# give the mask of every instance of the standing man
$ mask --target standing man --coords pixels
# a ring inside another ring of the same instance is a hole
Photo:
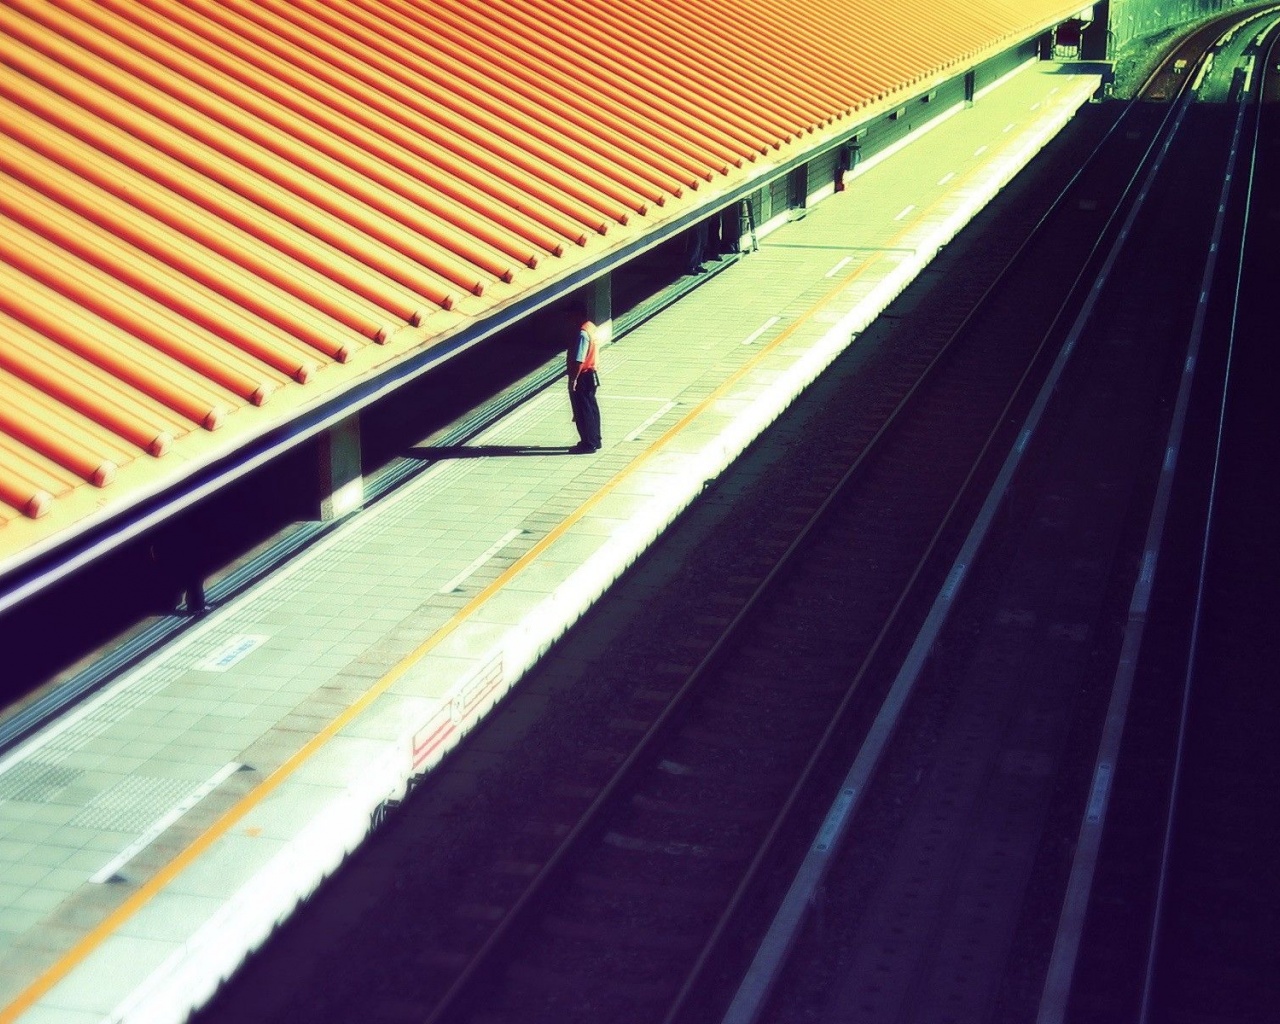
[[[572,330],[576,332],[569,344],[567,352],[567,375],[573,418],[580,436],[579,451],[598,451],[602,446],[600,414],[596,397],[599,380],[597,370],[597,343],[598,327],[588,319],[585,303],[577,302],[568,307]]]

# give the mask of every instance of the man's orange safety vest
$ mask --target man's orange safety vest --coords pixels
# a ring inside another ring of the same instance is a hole
[[[587,321],[582,324],[580,331],[587,336],[587,350],[580,363],[576,357],[581,347],[581,337],[575,346],[569,351],[567,359],[567,369],[571,376],[583,372],[596,370],[597,348],[597,327],[591,321]]]

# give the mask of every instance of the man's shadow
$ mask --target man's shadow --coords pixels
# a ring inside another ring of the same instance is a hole
[[[566,454],[578,454],[581,450],[577,445],[545,446],[512,445],[459,445],[432,447],[428,446],[412,448],[406,453],[407,457],[428,461],[493,457],[515,457]]]

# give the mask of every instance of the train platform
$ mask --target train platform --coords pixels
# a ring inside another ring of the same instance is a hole
[[[433,464],[400,489],[350,519],[270,578],[207,615],[175,642],[0,759],[0,1022],[35,1024],[183,1020],[365,838],[383,807],[401,797],[413,776],[430,770],[685,508],[769,425],[1098,90],[1099,75],[1045,63],[1025,68],[900,147],[860,165],[848,187],[762,239],[758,248],[600,353],[605,449],[579,455],[563,386],[547,388],[464,446],[433,449],[428,439],[414,453]]]

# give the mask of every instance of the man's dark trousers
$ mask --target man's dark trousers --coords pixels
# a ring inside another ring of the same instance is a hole
[[[599,380],[596,371],[585,371],[578,376],[576,386],[571,388],[570,397],[573,416],[582,444],[586,447],[598,450],[601,446],[601,419],[596,396]]]

